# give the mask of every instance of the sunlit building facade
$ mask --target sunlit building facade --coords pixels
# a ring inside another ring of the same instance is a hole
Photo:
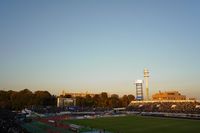
[[[69,106],[73,106],[75,103],[75,99],[71,98],[66,98],[58,97],[57,100],[57,107],[62,107]]]
[[[86,95],[90,95],[92,97],[96,94],[86,93],[88,92],[84,93],[67,93],[63,94],[66,96],[67,95],[71,95],[73,97],[86,97]]]
[[[152,98],[154,100],[186,100],[186,96],[185,95],[181,95],[178,91],[172,91],[168,92],[160,92],[153,95]]]
[[[81,93],[72,92],[74,93],[67,93],[63,90],[60,96],[65,96],[63,97],[68,96],[69,96],[73,98],[78,97],[86,97],[86,95],[91,95],[89,96],[94,97],[96,94],[86,92],[84,93],[79,92]]]

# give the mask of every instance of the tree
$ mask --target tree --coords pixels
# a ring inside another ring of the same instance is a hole
[[[120,103],[119,96],[116,94],[112,94],[110,98],[109,99],[109,107],[114,108],[119,107]]]
[[[24,108],[29,107],[33,105],[37,105],[35,106],[41,105],[43,106],[54,105],[55,107],[56,103],[56,96],[52,96],[48,91],[37,91],[33,94],[29,89],[25,89],[18,92],[17,91],[13,91],[9,90],[10,91],[4,91],[0,90],[0,108],[1,108],[9,109],[20,110]]]
[[[129,104],[130,102],[135,100],[135,96],[131,94],[128,95]]]
[[[52,95],[51,98],[49,105],[56,106],[57,102],[57,97],[54,95]]]
[[[38,105],[46,106],[50,104],[51,98],[51,94],[47,91],[37,91],[34,93],[35,97],[35,104]]]
[[[30,90],[26,89],[22,90],[18,92],[14,92],[10,94],[12,95],[10,96],[12,105],[12,109],[18,110],[22,109],[31,105],[33,105],[33,100],[32,102],[33,98],[33,94]]]
[[[122,105],[123,107],[127,107],[129,104],[129,100],[127,95],[124,95],[121,99]]]
[[[6,91],[2,91],[4,90],[0,91],[0,108],[8,108],[6,109],[11,108],[10,94]]]
[[[85,107],[85,98],[78,96],[76,98],[76,106],[83,107]]]
[[[106,92],[102,92],[101,95],[101,102],[100,102],[102,107],[104,108],[108,106],[108,94]]]
[[[112,94],[111,97],[114,98],[119,99],[119,95],[115,94]]]
[[[72,95],[68,94],[62,97],[68,98],[72,98]]]
[[[19,93],[19,94],[22,98],[23,99],[22,102],[22,106],[29,106],[34,104],[34,103],[33,99],[34,101],[33,96],[32,90],[31,92],[29,89],[23,89],[25,90],[21,90]]]
[[[100,107],[102,105],[100,104],[101,100],[100,95],[96,94],[95,94],[93,98],[95,108],[96,107]]]
[[[85,99],[85,103],[87,107],[93,107],[94,106],[94,102],[91,96],[90,95],[86,95]]]

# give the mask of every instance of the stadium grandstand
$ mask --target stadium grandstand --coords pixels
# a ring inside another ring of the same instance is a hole
[[[152,96],[152,100],[149,99],[148,94],[149,88],[148,86],[149,70],[148,73],[145,73],[148,70],[144,70],[144,76],[144,77],[146,81],[145,85],[146,91],[146,97],[144,101],[143,99],[141,100],[136,98],[136,101],[131,101],[127,108],[129,111],[144,112],[157,112],[176,113],[184,113],[189,114],[187,113],[194,114],[199,114],[200,112],[200,102],[195,99],[196,98],[192,98],[186,99],[188,98],[184,95],[183,95],[177,91],[172,91],[162,92],[160,91]],[[136,84],[136,97],[137,95],[137,91],[138,87]],[[143,82],[139,82],[142,84],[143,84]],[[142,85],[140,86],[142,87]],[[140,89],[142,90],[142,88]]]
[[[162,112],[179,113],[191,113],[195,114],[196,113],[200,113],[200,102],[196,100],[151,100],[147,101],[132,101],[129,105],[128,109],[130,110],[144,112]]]
[[[182,95],[177,91],[163,92],[159,91],[159,93],[154,94],[152,97],[153,100],[186,100],[186,96],[184,95]]]

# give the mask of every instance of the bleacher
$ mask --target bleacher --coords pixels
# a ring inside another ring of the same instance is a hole
[[[16,121],[16,113],[14,113],[8,110],[0,109],[0,133],[26,133],[28,132],[24,130]]]
[[[128,109],[128,110],[144,112],[160,112],[177,113],[184,113],[199,114],[200,112],[200,102],[193,100],[159,100],[155,100],[153,101],[133,101],[129,104]]]

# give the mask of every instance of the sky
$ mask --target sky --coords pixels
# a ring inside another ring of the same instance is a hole
[[[80,92],[99,93],[103,91],[110,93],[116,93],[120,95],[127,94],[131,94],[135,95],[135,88],[134,81],[138,79],[143,79],[143,69],[148,67],[150,74],[150,95],[160,91],[170,91],[177,90],[189,97],[194,97],[200,100],[200,57],[200,1],[196,0],[83,0],[36,0],[32,1],[22,0],[15,1],[9,0],[4,1],[0,1],[0,90],[20,90],[27,88],[33,91],[40,90],[47,90],[53,94],[59,95],[63,90],[66,92]]]

